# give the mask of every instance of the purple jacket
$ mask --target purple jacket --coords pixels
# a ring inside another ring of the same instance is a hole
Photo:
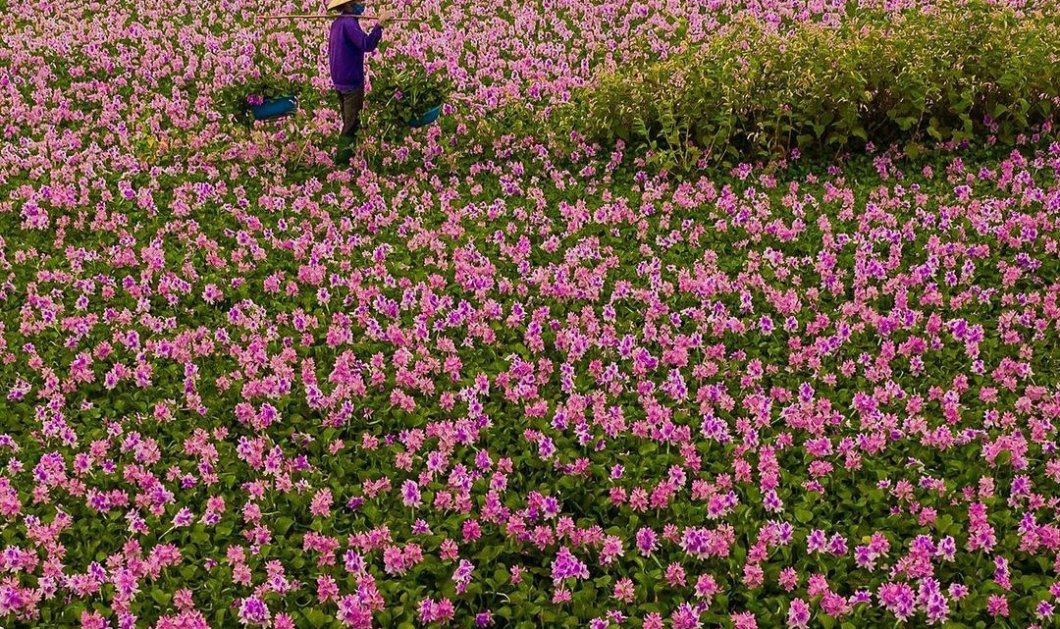
[[[329,58],[332,81],[336,90],[343,92],[350,92],[364,87],[364,53],[376,50],[382,34],[382,27],[376,24],[369,33],[365,33],[361,27],[357,18],[345,14],[341,17],[335,18],[332,23],[329,36]]]

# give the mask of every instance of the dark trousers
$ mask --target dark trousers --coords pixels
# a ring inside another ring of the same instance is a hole
[[[338,97],[342,123],[342,128],[339,139],[335,162],[344,164],[348,162],[353,152],[353,148],[360,126],[360,115],[363,108],[364,92],[363,88],[350,92],[338,92]]]

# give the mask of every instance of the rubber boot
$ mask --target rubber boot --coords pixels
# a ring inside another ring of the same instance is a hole
[[[348,166],[351,158],[353,157],[356,139],[344,136],[340,136],[338,140],[336,154],[335,152],[334,161],[336,166]]]

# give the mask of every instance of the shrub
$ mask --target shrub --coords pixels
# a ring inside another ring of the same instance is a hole
[[[888,20],[861,14],[833,27],[805,22],[781,34],[754,18],[739,19],[713,37],[667,59],[644,66],[623,68],[599,78],[595,86],[576,94],[568,111],[571,123],[591,139],[606,144],[622,140],[690,166],[705,156],[715,159],[771,155],[798,147],[804,151],[839,151],[869,142],[881,143],[924,136],[940,141],[969,139],[981,132],[1009,139],[1052,117],[1060,86],[1056,63],[1060,46],[1060,14],[1053,10],[1020,20],[1008,8],[974,0],[965,4],[947,3],[928,11],[912,11]]]

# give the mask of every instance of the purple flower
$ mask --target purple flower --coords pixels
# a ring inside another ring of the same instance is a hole
[[[640,528],[636,534],[636,544],[639,551],[642,555],[647,556],[652,554],[656,547],[657,535],[651,528]]]
[[[792,600],[789,606],[787,618],[787,627],[790,629],[807,629],[811,614],[809,605],[803,599],[797,598]]]
[[[406,480],[402,485],[401,489],[403,504],[408,507],[417,507],[422,504],[420,491],[417,482],[410,480]]]
[[[457,568],[452,577],[453,580],[456,584],[456,592],[463,593],[471,581],[474,568],[474,564],[465,559],[461,559]]]
[[[240,624],[258,626],[267,624],[270,618],[270,614],[268,609],[264,602],[259,598],[255,596],[251,596],[243,599],[240,603],[238,613]]]
[[[1036,615],[1039,619],[1046,620],[1051,619],[1054,613],[1054,607],[1049,601],[1041,601],[1036,608]]]
[[[586,564],[579,560],[564,546],[559,551],[552,564],[552,577],[554,582],[559,582],[566,578],[589,579],[589,573]]]

